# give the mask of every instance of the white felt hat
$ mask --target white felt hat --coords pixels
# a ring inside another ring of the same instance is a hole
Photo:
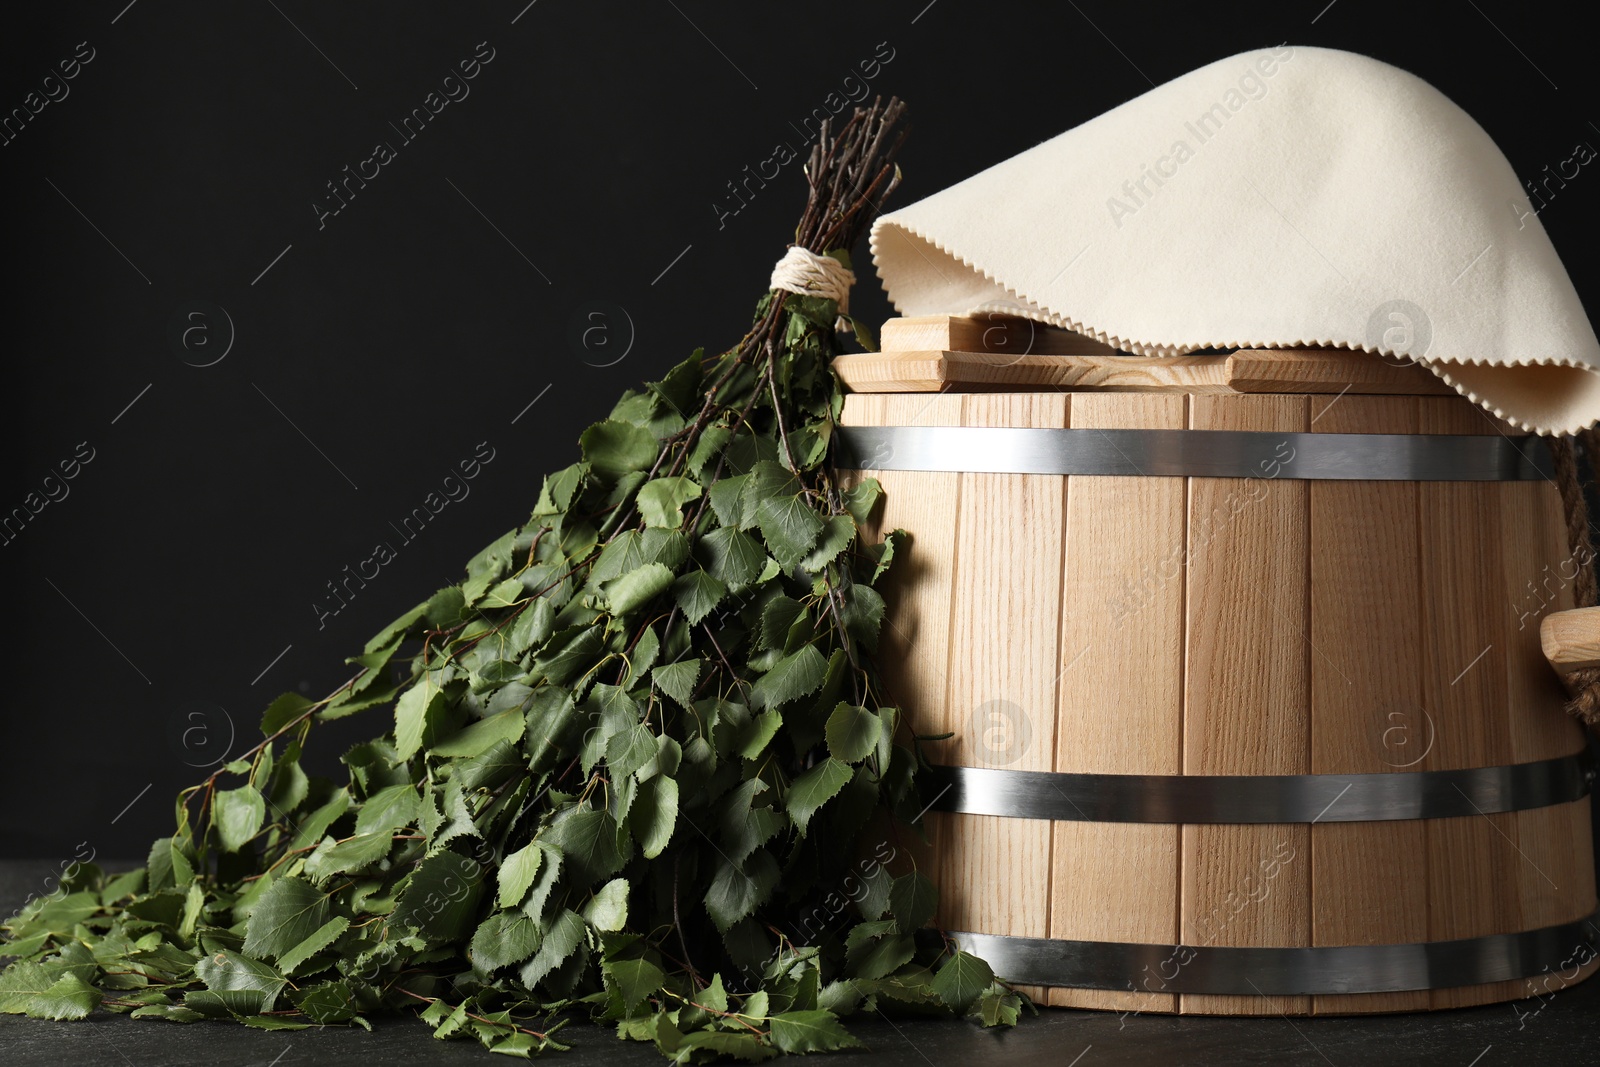
[[[1538,433],[1570,432],[1600,420],[1600,343],[1514,169],[1480,126],[1441,93],[1409,73],[1367,57],[1326,49],[1285,46],[1221,60],[1174,80],[935,195],[878,219],[870,239],[876,269],[902,315],[1008,311],[1084,333],[1138,354],[1175,354],[1210,348],[1335,346],[1415,359],[1493,413]]]

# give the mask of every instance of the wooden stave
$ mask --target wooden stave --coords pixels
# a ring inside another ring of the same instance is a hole
[[[1257,998],[1176,996],[1156,993],[1117,993],[1099,990],[1056,989],[1045,992],[1046,1003],[1114,1010],[1161,1011],[1177,1010],[1229,1014],[1276,1013],[1280,1010],[1290,1014],[1303,1013],[1331,1014],[1356,1012],[1410,1010],[1427,1006],[1446,1006],[1444,1002],[1435,1005],[1428,993],[1421,994],[1430,1001],[1422,1004],[1416,994],[1360,994],[1291,998],[1266,998],[1255,1004]],[[1165,412],[1164,419],[1154,424],[1162,426],[1193,426],[1192,411],[1198,403],[1202,408],[1202,424],[1215,424],[1218,417],[1214,407],[1243,401],[1255,409],[1254,415],[1259,425],[1263,408],[1260,401],[1268,400],[1269,415],[1262,428],[1279,429],[1309,428],[1320,432],[1415,432],[1393,428],[1397,417],[1405,427],[1413,426],[1419,416],[1413,409],[1420,405],[1442,405],[1457,410],[1433,417],[1458,418],[1462,406],[1480,420],[1488,416],[1481,416],[1465,401],[1452,398],[1440,400],[1404,397],[1351,397],[1335,400],[1355,408],[1362,404],[1372,404],[1387,408],[1381,418],[1382,428],[1375,426],[1364,431],[1351,428],[1351,417],[1360,422],[1361,413],[1353,410],[1348,414],[1333,418],[1323,425],[1332,408],[1326,396],[1222,397],[1196,397],[1167,395],[1159,398],[1164,401],[1180,400],[1185,408],[1182,421],[1176,421],[1170,408]],[[1135,916],[1131,926],[1125,913],[1120,918],[1106,914],[1107,909],[1089,919],[1081,918],[1085,913],[1081,905],[1058,899],[1060,891],[1056,890],[1052,899],[1050,920],[1045,928],[1054,930],[1053,936],[1066,938],[1148,940],[1159,944],[1174,939],[1170,936],[1175,909],[1182,906],[1182,894],[1167,904],[1167,914],[1162,915],[1158,906],[1160,894],[1155,895],[1155,902],[1146,904],[1147,915]],[[996,424],[987,417],[994,409],[995,400],[978,400],[979,409],[974,411],[973,397],[959,394],[907,397],[901,400],[915,402],[912,416],[908,420],[902,407],[900,418],[884,421],[889,412],[881,406],[889,397],[880,394],[868,400],[877,410],[867,414],[859,393],[847,398],[844,423],[866,425],[973,425]],[[1528,536],[1538,538],[1544,545],[1542,554],[1548,556],[1552,550],[1565,555],[1564,545],[1560,541],[1562,525],[1559,521],[1559,501],[1552,488],[1541,483],[1521,483],[1514,486],[1496,483],[1473,487],[1498,497],[1519,497],[1504,502],[1507,506],[1500,509],[1500,514],[1517,516],[1537,515],[1536,531]],[[1563,855],[1568,859],[1567,868],[1575,870],[1578,877],[1587,868],[1587,864],[1570,862],[1575,854],[1588,855],[1588,808],[1585,802],[1562,807],[1571,810],[1559,814],[1517,813],[1504,817],[1515,829],[1526,817],[1555,823],[1555,827],[1545,826],[1541,831],[1544,851],[1539,854],[1553,867],[1554,859]],[[1115,839],[1110,850],[1118,851],[1116,846],[1133,839],[1130,835],[1170,832],[1170,827],[1131,827],[1126,824],[1071,824],[1057,823],[1051,830],[1052,877],[1071,873],[1056,869],[1070,863],[1070,855],[1063,847],[1076,835],[1081,840],[1090,840],[1095,835]],[[929,818],[934,838],[945,843],[944,853],[967,851],[978,852],[973,843],[976,838],[988,839],[996,833],[1005,833],[992,825],[1001,821],[980,816],[930,814]],[[1070,414],[1082,420],[1074,425],[1133,425],[1125,420],[1118,422],[1117,405],[1148,405],[1152,394],[1121,393],[1117,394],[1073,394],[1069,405],[1063,402],[1062,415]],[[1539,731],[1522,731],[1529,734],[1517,748],[1522,758],[1543,758],[1535,752],[1546,755],[1567,754],[1582,748],[1582,730],[1559,714],[1559,699],[1547,702],[1546,713],[1553,710],[1558,717],[1555,728],[1546,727]],[[1523,692],[1542,692],[1548,697],[1554,676],[1541,656],[1531,657],[1525,641],[1518,654],[1516,678]],[[1304,910],[1311,914],[1288,917],[1290,930],[1300,943],[1333,944],[1381,943],[1367,939],[1327,940],[1332,931],[1325,929],[1314,940],[1316,899],[1314,892],[1307,891],[1310,903]],[[918,721],[918,731],[928,733],[969,729],[954,709],[948,693],[940,686],[940,692],[931,695],[939,709],[932,722]],[[955,480],[955,492],[945,494],[922,529],[937,529],[940,516],[947,515],[953,520],[941,528],[953,529],[959,521],[963,484],[962,480],[981,476],[965,475],[944,475]],[[940,914],[944,925],[951,928],[988,929],[964,921],[961,904],[964,899],[1004,899],[1004,894],[969,893],[964,885],[958,888]],[[1471,987],[1438,999],[1449,1002],[1469,1003],[1511,999],[1520,993],[1508,983],[1501,983],[1493,986]],[[883,482],[886,490],[886,510],[878,525],[883,530],[906,524],[894,513],[895,484],[908,475],[904,472],[871,472]],[[1345,829],[1330,826],[1288,828],[1291,832],[1302,834],[1305,838],[1308,867],[1315,866],[1313,842],[1320,840],[1326,849]],[[1587,884],[1579,887],[1570,895],[1575,899],[1585,897],[1587,902],[1556,909],[1569,921],[1587,916],[1595,909],[1591,869]],[[1072,483],[1090,482],[1087,478],[1027,475],[1011,477],[1022,479],[1052,479],[1059,484],[1065,501],[1061,510],[1064,516],[1071,516],[1073,500]],[[1094,768],[1068,765],[1065,753],[1072,750],[1065,737],[1052,737],[1052,747],[1057,749],[1055,770],[1089,770]],[[1158,761],[1138,766],[1098,767],[1103,771],[1110,770],[1129,773],[1173,773],[1169,763],[1164,766]],[[974,863],[965,863],[946,855],[940,881],[947,882],[952,871],[964,867],[969,870],[984,868],[984,856],[977,856]],[[1304,492],[1280,493],[1287,498],[1304,497],[1308,524],[1316,493],[1323,485],[1303,486],[1293,487]],[[1325,758],[1315,769],[1322,773],[1357,772],[1378,769],[1367,765],[1346,765],[1328,764]],[[1142,862],[1154,862],[1158,868],[1164,861],[1162,848],[1151,849],[1147,840],[1138,846]],[[936,618],[942,612],[947,620],[958,602],[946,590],[942,601],[932,605],[932,616]],[[1475,932],[1488,933],[1507,932],[1506,908],[1500,908],[1486,928]],[[1063,575],[1070,574],[1072,566],[1072,528],[1064,527],[1064,551]],[[1006,929],[992,929],[988,931],[1025,933],[1026,923],[1007,922],[1014,918],[1001,915],[998,922]],[[1082,665],[1067,662],[1067,627],[1063,626],[1060,663],[1067,671]],[[1256,943],[1265,944],[1270,942],[1259,940],[1272,924],[1257,921],[1255,930],[1244,930],[1242,936],[1257,937]],[[1092,936],[1074,931],[1074,922],[1079,929],[1097,926],[1101,930],[1115,929],[1125,931],[1114,935],[1103,932]],[[902,686],[909,682],[910,688],[896,691],[915,693],[921,675],[901,679]],[[1129,930],[1167,931],[1166,936],[1129,936]],[[1031,403],[1014,394],[1015,398],[1002,401],[1014,409]],[[1454,867],[1456,854],[1448,848],[1441,854],[1443,862]],[[1539,614],[1570,605],[1570,597],[1566,604],[1555,601],[1545,605]],[[1196,762],[1202,762],[1208,753],[1204,747],[1196,746]],[[945,651],[952,661],[957,653],[953,638]],[[1305,555],[1308,573],[1311,566],[1312,553],[1309,540]],[[945,758],[944,762],[984,765],[980,762]],[[1574,842],[1580,846],[1577,850],[1563,851],[1559,846]],[[1201,911],[1195,906],[1190,912],[1191,928]],[[1056,622],[1067,617],[1064,608],[1057,607]],[[1061,425],[1074,424],[1070,418],[1062,422],[1047,421],[1041,424]],[[1544,914],[1553,914],[1550,901],[1544,901]],[[904,700],[909,705],[922,705],[922,700],[913,698]],[[1193,483],[1197,479],[1166,479],[1166,481]],[[1199,828],[1191,826],[1181,828],[1179,832],[1186,834]],[[1396,489],[1419,491],[1413,483]],[[952,562],[960,555],[960,547],[953,547]],[[891,616],[897,597],[891,590]],[[1296,501],[1283,509],[1286,514],[1298,505]],[[1310,583],[1308,578],[1306,598],[1309,612]],[[1594,969],[1585,967],[1579,981]],[[1192,875],[1194,886],[1201,884],[1198,875]],[[969,507],[975,506],[969,493],[966,500]],[[1185,764],[1184,772],[1194,773],[1195,769]],[[1503,577],[1509,582],[1513,573],[1508,570]],[[1120,479],[1097,479],[1104,484]],[[1370,830],[1373,824],[1363,824],[1362,831]],[[953,587],[960,580],[959,575],[950,581]],[[1531,648],[1537,651],[1537,639],[1535,635]],[[1362,487],[1371,483],[1345,483]],[[1093,489],[1087,489],[1084,494],[1093,497]],[[1188,538],[1191,532],[1186,525],[1184,536]],[[1250,773],[1236,769],[1227,773]],[[1148,746],[1141,746],[1137,751],[1148,751]],[[1184,586],[1191,584],[1186,573]],[[1186,484],[1185,495],[1192,490]],[[1529,499],[1537,506],[1528,507]],[[1057,723],[1061,718],[1058,704]],[[926,478],[926,473],[912,476]],[[1245,413],[1247,424],[1251,413]],[[1565,751],[1552,751],[1552,746]],[[1512,724],[1508,718],[1507,731]],[[1458,936],[1476,936],[1463,933]],[[923,511],[929,510],[924,502]],[[1311,734],[1309,725],[1305,732]]]

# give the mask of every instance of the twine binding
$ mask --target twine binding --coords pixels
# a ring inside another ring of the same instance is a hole
[[[1600,477],[1600,428],[1590,427],[1570,437],[1551,437],[1550,444],[1556,484],[1561,494],[1567,522],[1567,536],[1570,553],[1575,564],[1574,597],[1577,608],[1588,608],[1600,605],[1600,584],[1597,580],[1594,550],[1590,532],[1590,523],[1579,459],[1580,449],[1588,465],[1590,483]],[[1569,672],[1567,680],[1573,694],[1566,706],[1568,712],[1590,727],[1600,727],[1600,668],[1582,668]]]
[[[849,329],[847,321],[849,293],[856,279],[855,274],[836,259],[829,256],[816,254],[798,245],[792,245],[776,265],[771,273],[770,288],[807,296],[822,297],[836,302],[839,315],[835,325],[836,330],[843,331]]]

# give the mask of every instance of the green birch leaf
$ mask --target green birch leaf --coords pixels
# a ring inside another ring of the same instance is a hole
[[[302,714],[312,706],[312,702],[292,691],[283,694],[273,700],[264,713],[261,723],[262,734],[268,736],[276,733]]]
[[[242,1018],[242,1022],[247,1026],[256,1029],[275,1031],[289,1031],[306,1029],[310,1027],[310,1023],[290,1021],[276,1016],[256,1015]]]
[[[420,800],[416,785],[406,783],[383,788],[368,798],[361,806],[356,818],[355,835],[389,834],[396,830],[416,825],[420,812]]]
[[[591,426],[579,437],[584,456],[594,471],[613,480],[629,472],[647,470],[655,460],[659,451],[658,441],[649,431],[628,423],[614,420],[606,420]]]
[[[367,668],[367,673],[355,685],[364,688],[377,680],[369,674],[376,674],[391,661],[401,642],[399,638],[390,643],[367,651],[363,655],[346,659],[347,663]]]
[[[709,501],[722,526],[738,530],[749,529],[754,523],[753,509],[747,507],[746,492],[751,480],[749,474],[723,478],[713,483],[709,491]]]
[[[720,931],[725,934],[734,924],[750,915],[769,898],[780,877],[778,865],[769,852],[758,848],[739,866],[724,860],[716,864],[716,872],[704,899],[708,912]]]
[[[164,1004],[158,1003],[140,1007],[130,1013],[130,1018],[157,1018],[176,1023],[190,1023],[204,1020],[206,1015],[180,1005]]]
[[[834,758],[847,762],[857,762],[875,750],[883,733],[883,722],[875,713],[865,708],[840,702],[828,718],[825,729],[826,742],[830,753]]]
[[[470,724],[447,740],[429,747],[430,756],[441,759],[477,757],[489,750],[496,742],[505,741],[514,744],[520,742],[525,731],[525,716],[521,708],[513,708]]]
[[[108,879],[100,895],[101,903],[107,905],[116,903],[144,890],[147,877],[147,870],[137,869],[124,874],[112,876]]]
[[[646,627],[631,653],[629,659],[629,672],[622,688],[627,691],[634,689],[653,667],[658,657],[660,648],[660,639],[655,626]]]
[[[813,549],[825,523],[799,494],[780,498],[764,497],[757,506],[757,520],[762,536],[776,561],[785,571],[792,570]]]
[[[566,857],[557,849],[538,842],[543,857],[536,876],[526,898],[521,905],[521,910],[535,920],[542,920],[546,906],[563,869]]]
[[[748,995],[742,1006],[739,1014],[750,1020],[763,1020],[767,1018],[769,1013],[769,996],[765,990],[757,990]]]
[[[869,650],[876,650],[877,642],[885,612],[885,601],[875,590],[863,585],[854,585],[846,591],[841,615],[848,633]]]
[[[259,1005],[247,1009],[249,1013],[272,1011],[277,995],[288,983],[281,973],[268,963],[245,954],[224,949],[217,952],[200,956],[195,965],[195,973],[212,993],[222,994],[229,1011],[240,1013],[239,1001],[225,995],[231,993],[254,994],[259,997]],[[186,998],[186,1006],[195,1007]]]
[[[168,888],[184,888],[194,881],[194,871],[188,858],[172,837],[158,839],[153,844],[147,858],[148,886],[151,893]]]
[[[447,783],[444,789],[443,812],[438,824],[423,828],[428,837],[428,851],[430,855],[439,851],[452,840],[463,837],[481,837],[464,794],[467,767],[463,766],[458,774]]]
[[[606,962],[602,970],[606,985],[619,993],[624,1013],[629,1015],[650,996],[660,990],[665,980],[665,973],[659,968],[645,959],[626,959]]]
[[[752,686],[752,701],[756,706],[766,708],[775,707],[814,692],[822,685],[827,673],[827,661],[813,645],[804,645],[796,652],[778,661]]]
[[[663,852],[673,836],[678,816],[679,792],[677,780],[665,775],[656,775],[641,784],[633,805],[629,812],[629,824],[645,858],[654,859]]]
[[[184,1007],[210,1019],[243,1021],[244,1017],[268,1010],[268,999],[260,989],[192,990],[184,994]]]
[[[290,876],[277,879],[268,888],[252,910],[246,929],[243,951],[248,956],[266,959],[276,959],[312,937],[328,920],[330,911],[327,896],[300,878]]]
[[[281,956],[278,961],[279,970],[286,976],[292,976],[295,970],[313,956],[332,945],[349,927],[349,919],[342,916],[335,916],[320,927],[308,938]]]
[[[655,756],[657,748],[656,736],[648,726],[637,723],[624,731],[613,735],[608,741],[606,751],[606,762],[616,779],[626,778],[640,769]]]
[[[984,1027],[1004,1026],[1008,1027],[1016,1025],[1020,1017],[1021,1001],[1019,996],[1006,990],[1002,987],[992,987],[983,993],[978,1002],[976,1009]]]
[[[801,560],[800,565],[803,570],[813,573],[819,572],[828,564],[834,561],[838,556],[852,541],[857,533],[855,523],[849,515],[834,515],[827,519],[813,549]]]
[[[694,687],[699,678],[702,666],[702,660],[698,658],[691,658],[657,666],[652,673],[653,683],[681,706],[687,709],[690,705]]]
[[[330,839],[325,839],[307,858],[304,871],[313,881],[321,883],[338,874],[363,870],[387,856],[393,846],[392,833],[386,830],[379,833],[360,835],[330,844]]]
[[[555,609],[550,600],[541,598],[523,609],[513,626],[508,641],[508,651],[518,655],[541,646],[549,639],[554,629]]]
[[[63,973],[36,963],[16,962],[0,974],[0,1013],[21,1014],[40,1019],[65,1020],[84,1018],[100,1004],[102,995],[75,974]]]
[[[261,830],[266,814],[264,799],[258,789],[248,786],[217,792],[214,798],[213,819],[223,851],[237,852]]]
[[[911,961],[915,953],[914,938],[908,934],[899,934],[893,921],[862,922],[852,928],[846,938],[848,972],[858,979],[870,980],[883,978]]]
[[[468,575],[473,576],[487,574],[493,577],[502,574],[511,563],[514,552],[517,531],[513,529],[507,532],[488,545],[466,563],[465,569]]]
[[[700,486],[688,477],[677,476],[652,479],[640,488],[637,498],[638,511],[648,527],[679,528],[683,522],[682,505],[699,498],[701,494]]]
[[[708,573],[734,590],[743,589],[758,579],[769,557],[756,540],[734,526],[724,526],[708,533],[699,540],[695,547]]]
[[[860,1043],[846,1031],[837,1017],[831,1012],[823,1010],[785,1012],[771,1016],[769,1020],[773,1045],[787,1053],[802,1053],[822,1051],[833,1051],[844,1048],[859,1047]]]
[[[664,564],[651,562],[643,565],[608,582],[605,587],[605,593],[613,613],[617,615],[625,615],[645,605],[668,589],[674,580],[673,572]]]
[[[726,1012],[730,1009],[726,991],[720,974],[713,974],[710,985],[700,992],[696,999],[698,1003],[715,1012]]]
[[[701,569],[697,569],[675,579],[672,586],[675,601],[683,610],[691,625],[697,625],[716,608],[728,591],[723,582]]]
[[[537,873],[544,853],[540,845],[536,843],[532,843],[505,857],[497,874],[498,891],[497,902],[501,908],[512,908],[522,903]]]
[[[938,970],[931,987],[939,999],[959,1014],[965,1015],[977,999],[994,982],[994,975],[988,964],[981,959],[965,952],[957,952]]]
[[[690,357],[675,366],[661,381],[647,383],[648,390],[660,397],[673,410],[682,415],[690,410],[697,399],[701,381],[703,350],[697,349]]]
[[[521,580],[516,578],[510,578],[492,587],[476,605],[480,608],[489,609],[511,607],[526,596]]]
[[[558,633],[551,638],[551,643],[534,662],[534,673],[556,685],[565,685],[589,668],[601,646],[601,635],[596,628],[588,627],[564,639],[562,634]]]
[[[340,979],[291,991],[289,998],[301,1012],[315,1024],[331,1024],[349,1021],[355,1015],[356,1005],[353,993],[348,983]]]
[[[421,750],[424,738],[430,727],[439,721],[445,709],[446,698],[442,688],[435,685],[431,674],[425,676],[400,696],[395,708],[395,745],[399,760],[408,760]]]
[[[391,685],[376,685],[370,689],[353,688],[340,693],[315,715],[319,720],[328,721],[346,717],[368,708],[385,704],[394,699],[397,690]]]
[[[482,971],[489,972],[525,961],[537,951],[542,941],[540,925],[520,912],[496,912],[487,918],[478,928],[472,940],[470,952],[474,965]]]
[[[742,734],[738,746],[738,753],[748,759],[756,759],[760,758],[782,724],[783,719],[778,711],[770,709],[753,718]]]
[[[537,516],[555,515],[568,510],[584,479],[587,469],[585,464],[578,463],[546,475],[541,490],[540,496],[533,513]]]
[[[348,811],[351,800],[350,793],[345,789],[341,789],[303,821],[296,830],[292,844],[293,849],[298,850],[313,846],[322,839],[332,825]]]
[[[863,918],[874,921],[884,917],[890,908],[890,889],[894,889],[894,878],[887,866],[875,862],[870,873],[861,874],[862,892],[856,901],[856,908]]]
[[[394,643],[396,639],[412,629],[423,617],[429,605],[425,602],[409,610],[376,634],[364,647],[364,653],[373,653]]]
[[[830,756],[803,774],[791,784],[786,801],[787,809],[801,833],[805,833],[811,819],[818,809],[839,792],[852,778],[853,772],[849,765]]]
[[[184,905],[183,913],[178,928],[179,935],[186,940],[192,939],[198,922],[203,912],[205,897],[204,887],[197,881],[189,886]]]
[[[912,933],[931,921],[937,907],[938,895],[937,890],[929,879],[919,871],[913,871],[893,879],[889,892],[890,908],[900,933]]]
[[[820,988],[818,1000],[818,1009],[828,1011],[840,1016],[852,1014],[860,1006],[863,996],[861,989],[853,980],[835,980]]]
[[[414,927],[429,941],[448,942],[464,939],[472,928],[472,923],[483,887],[482,868],[472,859],[451,851],[441,851],[422,860],[410,875],[410,880],[390,917],[390,925]]]
[[[762,608],[760,632],[762,647],[781,650],[786,647],[788,636],[796,623],[806,615],[804,606],[792,598],[785,595],[777,595],[766,601]]]
[[[615,932],[623,930],[627,922],[629,885],[626,879],[619,878],[611,881],[597,891],[583,909],[583,918],[598,930],[605,932]]]
[[[883,492],[881,484],[876,478],[865,478],[841,494],[847,511],[855,520],[858,525],[865,525],[869,523],[873,511]]]
[[[778,1050],[763,1042],[759,1036],[746,1032],[734,1032],[710,1030],[702,1030],[682,1036],[682,1050],[707,1051],[718,1057],[727,1057],[746,1062],[758,1062],[775,1057],[781,1054]]]
[[[449,586],[437,591],[425,604],[425,614],[428,622],[438,629],[447,629],[461,622],[465,608],[465,597],[459,587]]]
[[[554,824],[545,832],[544,841],[562,852],[569,878],[581,885],[588,885],[617,873],[625,860],[617,844],[616,823],[608,811],[590,809],[576,812]]]
[[[580,916],[569,909],[563,909],[551,923],[535,956],[522,967],[519,977],[524,987],[532,989],[569,958],[577,948],[585,935],[586,925]]]

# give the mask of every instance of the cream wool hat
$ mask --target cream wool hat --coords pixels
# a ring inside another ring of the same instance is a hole
[[[1469,115],[1424,81],[1385,63],[1343,51],[1287,46],[1226,58],[1176,79],[935,195],[878,219],[870,235],[874,263],[894,305],[904,316],[1004,311],[1087,334],[1129,352],[1171,355],[1203,349],[1341,347],[1416,360],[1494,414],[1538,433],[1570,433],[1600,419],[1600,345],[1575,290],[1509,161]]]

